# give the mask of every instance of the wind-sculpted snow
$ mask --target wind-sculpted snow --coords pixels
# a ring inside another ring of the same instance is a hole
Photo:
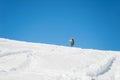
[[[53,45],[43,44],[38,43],[34,43],[19,41],[4,39],[1,38],[0,41],[0,80],[120,80],[120,52],[114,51],[104,51],[88,49],[84,49],[78,48]]]

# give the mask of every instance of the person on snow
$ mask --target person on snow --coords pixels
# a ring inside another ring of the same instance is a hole
[[[69,40],[70,42],[70,46],[73,47],[74,45],[74,39],[73,38]]]

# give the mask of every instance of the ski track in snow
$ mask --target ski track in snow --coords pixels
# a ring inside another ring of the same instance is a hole
[[[0,57],[8,56],[12,55],[23,54],[28,54],[29,53],[30,55],[31,51],[29,51],[25,50],[27,51],[22,51],[10,52],[0,53]]]
[[[93,77],[94,76],[98,76],[102,75],[106,73],[110,70],[115,59],[115,57],[111,57],[109,58],[104,60],[100,60],[102,61],[96,64],[94,64],[90,66],[89,67],[87,71],[88,71],[87,74],[89,76]],[[104,62],[104,63],[103,64],[103,62]]]
[[[22,70],[23,68],[23,70],[30,65],[31,61],[31,57],[32,55],[31,51],[29,51],[25,50],[27,51],[22,51],[10,52],[6,52],[1,54],[0,52],[0,64],[1,62],[0,67],[0,72],[9,72],[13,71]],[[8,67],[6,66],[9,65],[12,64],[14,64]],[[20,61],[18,62],[14,61],[16,60]],[[19,60],[19,59],[23,59],[24,60]]]

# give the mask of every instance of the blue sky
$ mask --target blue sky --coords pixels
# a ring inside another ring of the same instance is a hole
[[[119,50],[120,52],[120,1],[118,0],[0,0],[0,37],[3,38],[7,38],[11,39],[27,41],[34,42],[52,44],[61,45],[65,46],[69,46],[69,39],[74,37],[75,41],[75,47],[86,48],[98,49],[107,50]]]

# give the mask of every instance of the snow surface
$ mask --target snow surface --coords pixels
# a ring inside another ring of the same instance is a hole
[[[120,80],[120,52],[118,51],[106,51],[100,50],[84,49],[72,47],[59,46],[55,45],[46,44],[34,43],[19,41],[11,40],[0,38],[0,80]]]

